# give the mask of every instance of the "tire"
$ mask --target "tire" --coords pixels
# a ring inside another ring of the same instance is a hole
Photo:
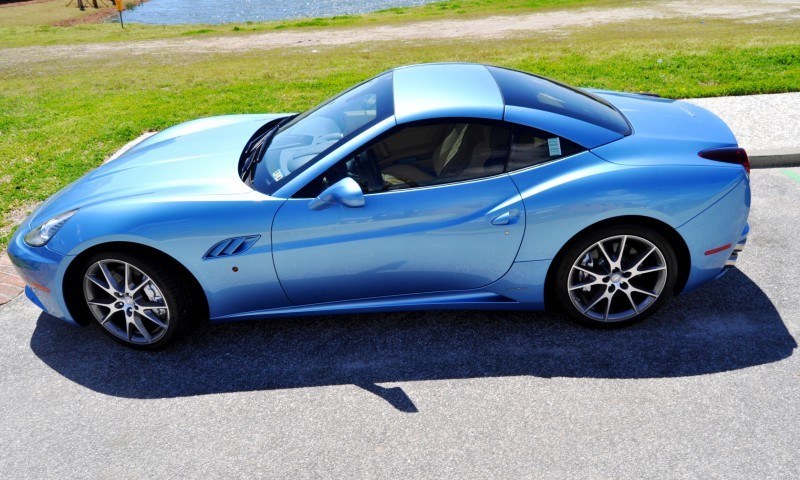
[[[652,229],[635,225],[615,225],[589,232],[572,243],[561,257],[555,277],[555,295],[560,305],[568,314],[582,323],[593,327],[612,328],[627,326],[643,320],[657,311],[672,294],[678,277],[678,262],[674,249],[664,237]]]
[[[191,321],[191,291],[185,279],[163,265],[140,257],[121,252],[110,251],[91,256],[81,268],[81,301],[85,314],[100,326],[103,331],[116,341],[130,348],[142,350],[159,350],[187,331]]]

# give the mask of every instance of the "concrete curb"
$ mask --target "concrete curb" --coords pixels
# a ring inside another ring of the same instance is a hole
[[[794,167],[800,165],[800,147],[795,148],[772,149],[756,150],[748,153],[749,158],[752,168]]]

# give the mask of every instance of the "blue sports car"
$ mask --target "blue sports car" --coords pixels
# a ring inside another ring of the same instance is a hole
[[[233,115],[201,119],[178,125],[147,138],[52,196],[23,223],[9,244],[9,256],[27,284],[28,299],[53,316],[82,325],[97,321],[110,336],[131,348],[160,348],[203,317],[215,322],[297,315],[443,309],[534,310],[554,306],[588,325],[605,327],[629,325],[653,313],[673,294],[689,291],[723,274],[735,261],[747,238],[750,199],[748,158],[727,126],[716,116],[694,105],[647,95],[573,88],[539,76],[498,67],[461,63],[417,65],[393,69],[366,81],[301,114]]]

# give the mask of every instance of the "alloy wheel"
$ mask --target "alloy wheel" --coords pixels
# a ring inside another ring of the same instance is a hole
[[[664,255],[655,244],[644,238],[632,235],[619,235],[608,237],[593,244],[577,257],[570,270],[567,282],[567,290],[573,306],[587,318],[595,321],[608,323],[624,321],[635,317],[652,306],[662,294],[667,280],[668,270]]]
[[[170,321],[170,311],[161,289],[148,275],[134,265],[124,261],[112,259],[105,259],[93,263],[86,271],[83,284],[84,295],[86,303],[98,323],[114,336],[126,342],[138,345],[148,345],[156,343],[166,334]]]

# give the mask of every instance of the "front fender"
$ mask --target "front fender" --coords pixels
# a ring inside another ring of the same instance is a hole
[[[184,266],[197,280],[205,293],[212,318],[239,312],[288,305],[288,301],[277,279],[273,265],[270,229],[273,217],[283,200],[275,199],[254,192],[246,195],[226,195],[165,199],[129,200],[97,205],[82,209],[68,221],[47,245],[48,249],[71,258],[70,262],[82,253],[107,243],[124,242],[146,246],[166,254]],[[222,240],[251,235],[261,235],[259,239],[250,249],[238,255],[215,258],[204,258],[209,249]]]

